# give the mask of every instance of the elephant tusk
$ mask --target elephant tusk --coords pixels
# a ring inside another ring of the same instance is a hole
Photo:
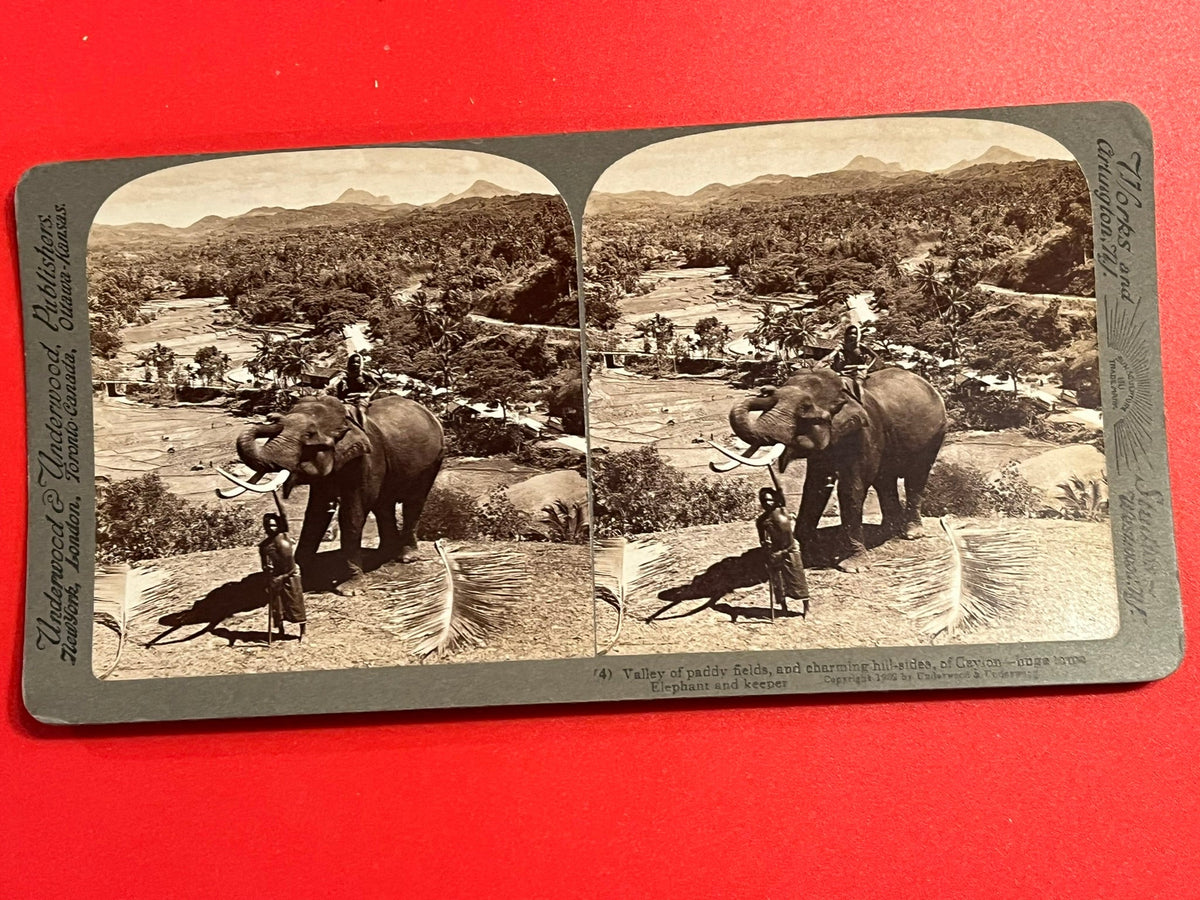
[[[731,470],[738,465],[745,465],[753,467],[767,467],[781,456],[785,449],[783,445],[779,444],[774,445],[764,456],[755,458],[739,455],[711,441],[707,441],[712,447],[733,461],[732,465],[725,463],[710,463],[710,467],[715,471],[722,472]]]
[[[291,474],[288,470],[280,470],[269,482],[260,485],[255,483],[257,479],[245,481],[218,467],[217,471],[236,485],[241,490],[236,493],[231,493],[230,496],[236,496],[246,490],[261,494],[270,493],[278,489]]]
[[[239,483],[237,487],[221,489],[216,490],[217,496],[222,499],[231,499],[246,493],[249,488]],[[254,484],[261,480],[265,474],[264,472],[255,472],[249,479],[249,484]],[[226,477],[236,481],[230,474],[219,467],[215,467],[217,471]]]
[[[712,471],[720,473],[731,471],[739,467],[742,463],[734,461],[725,461],[723,462],[710,462],[709,466]]]
[[[744,455],[739,455],[735,457],[731,456],[728,462],[709,462],[707,466],[715,472],[731,472],[739,466],[745,466],[746,462],[759,451],[763,449],[761,444],[751,444]],[[726,456],[730,455],[725,449],[712,444]]]
[[[737,468],[743,463],[739,460],[732,460],[719,462],[710,462],[710,469],[715,472],[727,472]],[[762,447],[758,445],[750,445],[747,452],[743,458],[748,459],[754,456]],[[714,444],[712,445],[723,453],[727,452],[722,448]]]

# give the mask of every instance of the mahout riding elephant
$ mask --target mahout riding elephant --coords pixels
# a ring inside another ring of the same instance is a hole
[[[761,396],[746,398],[734,406],[729,417],[732,430],[751,447],[743,457],[718,447],[738,463],[763,466],[776,459],[781,472],[793,458],[807,459],[807,467],[795,532],[803,546],[815,537],[818,524],[836,482],[844,540],[848,542],[850,559],[843,561],[842,568],[854,568],[853,559],[865,551],[862,528],[863,505],[868,488],[875,487],[880,500],[885,534],[916,538],[922,535],[920,507],[930,472],[941,446],[948,425],[944,401],[936,389],[923,378],[902,368],[883,368],[861,380],[861,402],[839,374],[829,369],[816,369],[794,376],[779,387],[764,388]],[[899,503],[898,480],[904,479],[906,505]],[[762,457],[751,458],[760,448],[770,446],[774,449]],[[733,466],[713,466],[722,472]]]
[[[265,493],[283,486],[286,494],[294,485],[309,484],[310,494],[295,556],[302,570],[312,560],[337,508],[343,559],[349,576],[341,591],[353,592],[363,573],[361,537],[368,514],[375,514],[383,559],[410,562],[418,560],[416,529],[427,498],[444,460],[444,435],[439,420],[421,404],[394,395],[377,399],[368,407],[363,428],[348,415],[346,405],[330,395],[301,397],[286,413],[269,415],[268,422],[245,429],[237,439],[237,455],[257,474],[248,482],[222,472],[239,487],[222,495],[230,497],[247,489]],[[397,525],[396,504],[402,504],[402,526]],[[258,483],[266,473],[277,473],[270,481]]]

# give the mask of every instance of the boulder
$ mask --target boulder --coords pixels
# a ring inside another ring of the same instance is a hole
[[[1075,475],[1086,483],[1103,480],[1106,470],[1104,454],[1092,444],[1072,444],[1050,450],[1019,463],[1020,474],[1030,483],[1044,492],[1047,500],[1062,499],[1063,493],[1059,486]]]
[[[563,469],[540,474],[510,486],[505,490],[505,494],[514,507],[530,516],[534,523],[538,523],[545,517],[544,508],[560,500],[571,506],[577,503],[583,506],[586,516],[587,500],[587,483],[585,477],[573,470]]]

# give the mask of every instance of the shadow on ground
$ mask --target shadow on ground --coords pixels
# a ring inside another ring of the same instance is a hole
[[[209,633],[229,641],[230,645],[240,642],[268,642],[267,630],[258,631],[236,630],[218,627],[226,620],[238,614],[262,609],[265,623],[268,598],[266,576],[261,572],[252,572],[239,580],[226,582],[210,591],[189,608],[162,616],[157,622],[167,629],[146,643],[147,647],[190,641]],[[318,554],[314,563],[307,567],[303,573],[305,593],[332,592],[344,577],[345,572],[340,552],[331,550]],[[364,553],[364,567],[367,572],[375,571],[387,560],[376,550]],[[166,640],[169,636],[188,626],[202,626],[186,636]]]
[[[754,547],[737,556],[725,557],[695,576],[687,583],[660,591],[657,597],[666,604],[645,618],[645,622],[684,618],[708,609],[729,615],[734,623],[740,618],[761,619],[803,616],[804,601],[793,600],[789,609],[772,611],[769,607],[736,605],[730,602],[722,602],[729,594],[767,583],[765,552],[762,547]],[[835,569],[843,550],[839,526],[830,526],[818,530],[816,541],[802,549],[806,569]],[[880,525],[864,525],[864,542],[869,552],[886,543],[887,535]],[[679,607],[688,601],[705,601],[680,612]]]

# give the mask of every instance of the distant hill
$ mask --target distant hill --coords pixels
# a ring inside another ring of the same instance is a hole
[[[478,182],[466,191],[450,200],[420,207],[406,203],[382,205],[390,199],[354,189],[345,190],[337,201],[298,209],[279,207],[259,207],[235,216],[225,217],[214,215],[207,216],[185,227],[174,227],[153,223],[134,223],[126,225],[95,225],[89,237],[89,242],[100,245],[172,241],[195,241],[213,238],[263,235],[321,227],[341,227],[370,222],[383,222],[416,213],[423,215],[452,215],[469,210],[500,210],[511,204],[546,199],[546,195],[517,193],[485,182]],[[356,202],[369,199],[373,202]]]
[[[99,244],[129,243],[150,240],[197,240],[216,236],[261,234],[323,226],[340,226],[402,214],[417,208],[410,204],[379,206],[347,202],[340,200],[335,202],[298,209],[279,207],[258,207],[233,217],[207,216],[185,227],[176,228],[164,225],[139,223],[116,226],[96,225],[91,231],[89,242]]]
[[[520,192],[501,187],[485,180],[478,180],[461,193],[454,193],[448,194],[435,201],[425,205],[433,207],[438,207],[464,199],[483,198],[489,198],[520,195]]]
[[[257,207],[242,214],[242,217],[271,216],[283,212],[288,211],[283,207]],[[219,217],[214,216],[206,218],[211,219],[218,219]]]
[[[208,216],[181,230],[185,235],[208,236],[222,234],[250,234],[326,225],[341,225],[381,218],[393,213],[398,207],[379,208],[365,205],[337,202],[298,209],[292,209],[275,207],[255,209],[233,217]]]
[[[839,171],[860,171],[901,174],[907,171],[897,162],[886,163],[877,158],[858,155]]]
[[[179,230],[166,225],[155,223],[130,223],[122,225],[116,225],[94,224],[91,231],[90,240],[114,242],[169,238],[175,235]]]
[[[1011,172],[1013,177],[1024,177],[1027,165],[1075,165],[1069,161],[1037,160],[1000,147],[993,147],[975,159],[962,161],[937,173],[904,169],[900,164],[859,155],[839,170],[806,176],[769,174],[732,186],[719,183],[710,184],[687,196],[647,190],[618,193],[595,193],[588,199],[588,211],[593,214],[646,212],[695,209],[713,204],[773,202],[798,197],[913,187],[948,175],[952,178],[994,177]]]
[[[390,207],[394,205],[390,197],[385,195],[374,195],[369,192],[348,187],[334,202],[336,203],[351,204],[379,207]]]
[[[962,160],[946,168],[940,170],[935,174],[949,174],[978,165],[989,164],[1006,164],[1016,162],[1027,162],[1034,161],[1034,157],[1023,155],[997,145],[993,145],[981,155],[971,160]]]

